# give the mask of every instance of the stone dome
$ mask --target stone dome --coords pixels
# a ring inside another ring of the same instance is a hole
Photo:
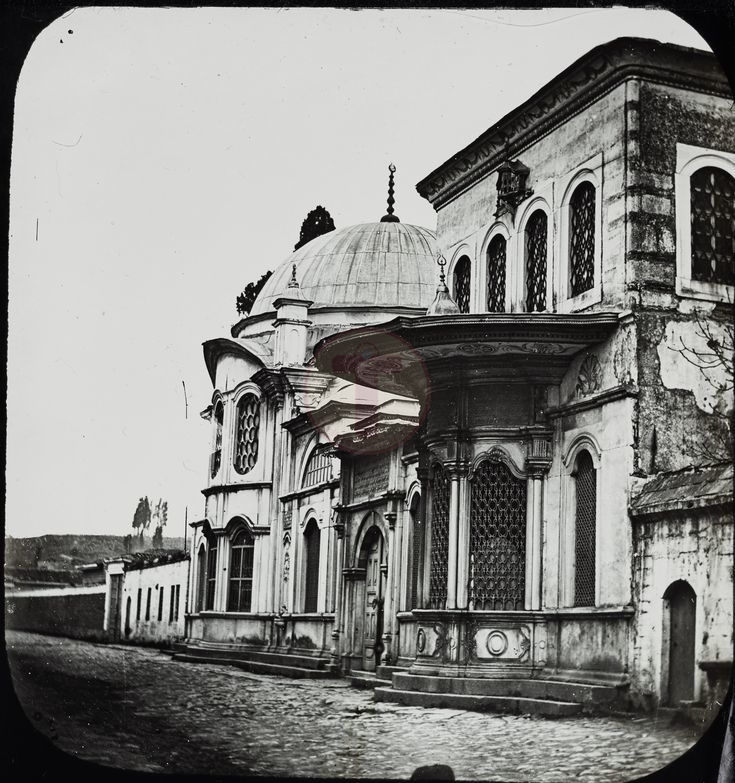
[[[436,244],[434,233],[422,227],[396,222],[377,222],[356,225],[335,230],[315,238],[294,252],[277,267],[260,292],[250,312],[250,317],[273,313],[273,301],[286,292],[292,272],[292,265],[296,263],[296,277],[303,297],[314,302],[310,310],[324,308],[349,309],[361,307],[398,308],[417,308],[424,312],[433,299],[437,285]]]

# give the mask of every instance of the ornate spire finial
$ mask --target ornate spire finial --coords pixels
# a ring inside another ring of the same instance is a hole
[[[388,197],[387,200],[388,206],[386,215],[381,218],[381,222],[400,222],[399,218],[394,213],[393,204],[396,202],[393,196],[394,192],[394,175],[396,168],[394,164],[390,162],[389,167]]]
[[[292,265],[292,273],[291,278],[288,285],[288,288],[300,288],[296,276],[296,265],[295,261]]]
[[[447,263],[446,259],[440,251],[437,255],[437,262],[440,271],[439,278],[439,283],[436,290],[436,294],[434,299],[427,310],[427,315],[446,315],[457,314],[460,312],[456,303],[452,298],[447,287],[444,269]]]

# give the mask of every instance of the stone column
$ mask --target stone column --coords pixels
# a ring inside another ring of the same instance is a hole
[[[391,659],[392,628],[394,613],[393,587],[395,580],[395,526],[397,515],[396,511],[389,511],[384,515],[388,525],[388,535],[387,546],[388,550],[387,563],[386,593],[383,608],[383,650],[380,661],[376,661],[376,665],[388,664]]]
[[[547,433],[533,434],[529,448],[526,465],[528,471],[527,490],[526,582],[526,589],[524,606],[528,610],[537,610],[541,608],[543,572],[542,555],[544,476],[548,473],[551,463],[551,442]]]
[[[459,471],[455,468],[448,469],[450,481],[449,517],[448,544],[447,583],[447,592],[446,609],[457,609],[457,569],[460,504],[460,478]]]
[[[470,534],[470,492],[467,469],[463,467],[459,472],[458,503],[458,510],[457,514],[458,522],[457,576],[456,599],[456,606],[461,609],[468,606],[469,556]]]
[[[344,582],[342,571],[343,567],[343,552],[344,524],[342,520],[342,512],[336,508],[334,512],[336,520],[334,524],[335,533],[337,538],[336,545],[335,589],[334,622],[332,633],[332,647],[330,653],[330,663],[336,672],[340,667],[340,640],[342,624],[341,610],[342,606],[342,593]]]

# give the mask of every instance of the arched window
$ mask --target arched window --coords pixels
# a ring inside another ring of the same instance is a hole
[[[574,606],[595,606],[596,532],[597,474],[590,454],[586,450],[579,452],[574,473],[576,502],[575,519],[575,561]]]
[[[210,461],[210,470],[212,479],[216,476],[221,466],[222,448],[222,437],[224,413],[224,407],[221,401],[217,401],[214,411],[215,429],[215,440],[213,452]]]
[[[454,299],[461,313],[469,313],[470,308],[471,270],[471,261],[467,255],[461,257],[455,265],[453,278],[454,280]]]
[[[260,401],[256,395],[249,393],[242,396],[237,405],[236,431],[233,463],[236,471],[241,474],[246,474],[256,465],[258,453],[258,435],[260,420]]]
[[[506,262],[506,240],[502,235],[498,234],[493,237],[489,245],[487,255],[487,311],[492,312],[505,312]]]
[[[418,579],[423,549],[423,530],[422,521],[420,517],[421,498],[419,494],[415,494],[412,499],[409,513],[412,527],[413,543],[411,554],[411,574],[409,608],[419,608],[419,583]]]
[[[526,522],[526,481],[515,477],[503,462],[484,460],[476,470],[471,482],[470,532],[470,583],[469,596],[472,608],[480,610],[516,610],[524,608],[525,594]]]
[[[199,548],[197,556],[197,576],[196,611],[200,611],[205,608],[206,586],[206,549],[203,542]]]
[[[448,562],[449,488],[449,481],[446,472],[440,463],[436,463],[433,468],[431,482],[432,499],[430,571],[429,578],[429,608],[445,608],[447,596]]]
[[[594,287],[595,245],[595,223],[596,209],[595,204],[596,194],[594,185],[588,181],[584,181],[575,188],[569,203],[569,258],[570,288],[571,296],[576,296]]]
[[[713,166],[706,166],[696,170],[691,176],[690,183],[691,213],[691,269],[692,279],[701,282],[735,285],[735,179],[728,172]]]
[[[316,449],[311,454],[304,473],[303,487],[305,488],[317,485],[327,481],[331,478],[331,458],[327,452]]]
[[[525,229],[526,272],[526,312],[538,312],[546,310],[547,262],[547,214],[542,210],[538,209],[530,216]]]
[[[238,612],[250,612],[252,596],[254,540],[246,530],[240,529],[232,539],[231,548],[228,600],[227,611]]]
[[[305,587],[304,612],[316,612],[318,603],[320,551],[320,531],[316,521],[312,519],[307,524],[304,534],[305,560]]]
[[[206,586],[205,609],[210,610],[214,608],[215,585],[216,579],[217,553],[217,538],[211,537],[208,541],[206,575]]]

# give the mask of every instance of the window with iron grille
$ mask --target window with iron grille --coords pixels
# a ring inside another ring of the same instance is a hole
[[[236,434],[233,461],[235,469],[239,474],[246,474],[256,465],[258,453],[258,436],[260,421],[260,402],[257,396],[253,394],[245,394],[240,399],[237,406]]]
[[[596,498],[597,480],[596,471],[590,454],[586,451],[582,451],[577,458],[574,477],[576,492],[575,549],[575,573],[574,606],[593,606],[595,602]]]
[[[177,583],[175,590],[174,618],[176,621],[179,619],[180,597],[180,591],[181,585]]]
[[[728,173],[718,167],[702,167],[691,175],[691,259],[692,279],[702,282],[733,285],[735,281],[735,179]]]
[[[151,601],[152,593],[152,588],[149,587],[147,590],[146,609],[145,616],[145,620],[148,621],[150,620]]]
[[[161,622],[163,617],[164,601],[164,592],[165,588],[161,586],[159,590],[158,613],[158,617],[157,615],[158,622]]]
[[[419,517],[420,509],[420,495],[414,495],[409,514],[411,519],[413,539],[411,567],[411,591],[409,604],[410,608],[419,608],[418,598],[419,588],[418,578],[420,561],[422,557],[423,543],[423,527]]]
[[[446,608],[448,569],[448,536],[449,514],[449,479],[443,467],[438,462],[434,467],[431,481],[432,501],[430,569],[429,580],[429,608]]]
[[[471,262],[468,256],[462,256],[455,265],[454,274],[454,298],[460,312],[463,313],[469,313],[470,307],[470,290]]]
[[[215,425],[215,443],[213,452],[210,459],[210,467],[211,477],[214,478],[217,474],[221,465],[222,445],[222,436],[224,413],[224,408],[221,401],[216,404],[214,413]]]
[[[214,602],[216,575],[217,557],[217,540],[212,537],[208,542],[206,577],[206,594],[205,609],[210,610],[214,609]]]
[[[571,295],[576,296],[594,287],[595,222],[595,201],[596,197],[595,188],[592,183],[584,181],[574,191],[569,202],[569,258]]]
[[[307,525],[304,536],[306,566],[304,612],[317,612],[319,576],[320,550],[320,531],[316,521],[312,519]]]
[[[199,549],[197,556],[197,592],[196,611],[201,611],[205,609],[206,589],[207,585],[206,576],[206,564],[207,558],[205,546],[202,544]]]
[[[227,607],[229,612],[247,612],[251,610],[254,553],[254,540],[246,530],[241,529],[232,540],[231,547],[228,599]]]
[[[167,621],[172,622],[174,618],[175,591],[175,587],[173,585],[171,588],[169,600],[169,617]]]
[[[528,220],[525,231],[526,261],[526,312],[538,312],[546,310],[547,262],[547,216],[543,210],[536,210]]]
[[[472,608],[478,610],[516,610],[524,608],[525,590],[526,524],[526,481],[515,477],[504,463],[486,460],[477,468],[471,482],[470,539],[470,584],[469,595]]]
[[[307,464],[304,474],[303,487],[305,488],[317,485],[327,481],[331,478],[331,459],[328,453],[323,451],[314,450],[311,455]]]
[[[141,615],[142,603],[142,588],[138,588],[137,593],[136,619],[136,622],[140,620]]]
[[[505,312],[506,259],[506,239],[500,235],[496,235],[491,241],[488,249],[487,290],[487,311],[492,312]]]

